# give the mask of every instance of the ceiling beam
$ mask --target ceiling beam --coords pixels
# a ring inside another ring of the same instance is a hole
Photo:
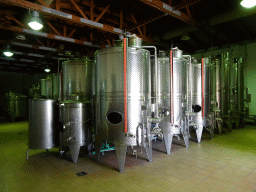
[[[4,2],[3,3],[12,5],[24,8],[38,11],[42,13],[50,15],[56,17],[66,20],[68,20],[74,23],[77,23],[83,26],[88,26],[94,28],[96,28],[100,30],[116,34],[122,34],[123,32],[121,29],[117,28],[115,28],[111,26],[86,19],[73,15],[53,9],[45,7],[45,6],[34,3],[24,0],[0,0],[0,2]]]
[[[131,16],[133,20],[134,23],[137,24],[137,20],[135,18],[133,14],[131,14]],[[138,30],[140,35],[143,36],[143,34],[140,28],[138,26],[137,29]]]
[[[161,11],[170,15],[187,23],[191,25],[195,25],[196,23],[196,21],[191,18],[191,17],[184,13],[179,11],[180,10],[175,10],[175,8],[159,0],[139,0],[151,6],[160,10]]]
[[[75,7],[83,17],[84,19],[88,19],[88,18],[80,8],[76,3],[74,0],[70,0],[70,1]]]
[[[76,39],[70,38],[65,37],[52,34],[45,33],[43,32],[39,32],[28,29],[26,29],[18,27],[12,26],[8,26],[8,27],[0,25],[0,29],[3,29],[11,31],[24,33],[36,36],[39,36],[47,39],[51,39],[63,41],[76,44],[85,45],[93,47],[95,47],[99,48],[99,46],[98,45],[94,45],[90,42],[88,42]]]
[[[234,10],[234,11],[221,14],[211,17],[208,23],[211,27],[216,25],[244,17],[256,14],[256,9],[250,10],[244,10],[240,9],[238,10]],[[193,26],[188,25],[188,26],[183,27],[168,31],[162,36],[162,40],[168,40],[175,37],[180,36],[185,32],[183,31],[190,32],[191,32],[199,30],[199,27]]]
[[[95,22],[98,22],[103,16],[109,8],[110,7],[110,3],[100,14],[96,19]]]
[[[190,6],[201,1],[202,0],[196,0],[192,1],[190,0],[186,0],[181,3],[175,6],[174,6],[176,10],[179,10],[184,8],[188,6]]]

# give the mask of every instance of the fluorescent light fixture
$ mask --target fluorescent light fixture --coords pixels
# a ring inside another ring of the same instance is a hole
[[[247,8],[251,8],[255,6],[256,5],[256,1],[254,0],[244,0],[240,3],[243,7]]]
[[[10,46],[8,45],[7,44],[6,50],[2,53],[6,56],[9,57],[13,56],[13,52],[10,50]]]
[[[44,69],[44,71],[48,73],[49,71],[50,73],[50,69],[48,68]]]
[[[37,11],[33,11],[33,16],[28,23],[28,24],[31,28],[35,30],[39,30],[42,29],[43,25],[43,24],[40,18],[39,17],[39,13]]]

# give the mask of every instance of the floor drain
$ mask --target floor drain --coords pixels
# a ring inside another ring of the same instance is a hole
[[[83,176],[88,174],[87,173],[83,171],[76,174],[79,176]]]

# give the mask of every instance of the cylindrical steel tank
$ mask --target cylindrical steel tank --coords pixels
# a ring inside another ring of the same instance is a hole
[[[58,99],[59,98],[60,82],[60,74],[58,73],[53,73],[52,76],[52,94],[54,99]]]
[[[181,120],[185,118],[186,116],[185,111],[186,113],[187,107],[187,103],[186,105],[187,99],[187,80],[188,74],[187,67],[187,60],[182,57],[182,50],[177,49],[173,49],[173,65],[172,84],[172,88],[171,93],[172,91],[172,96],[171,117],[173,118],[172,123],[177,126],[181,126]]]
[[[48,99],[52,99],[53,95],[52,94],[53,92],[52,91],[53,89],[52,78],[53,77],[49,76],[45,79],[45,88],[46,92],[45,97]]]
[[[14,122],[15,118],[23,117],[27,117],[27,96],[18,94],[16,93],[10,92],[6,95],[7,97],[7,107],[8,113],[11,119],[12,122],[13,120]]]
[[[155,82],[158,83],[158,96],[157,101],[159,105],[158,107],[161,111],[164,116],[168,115],[170,111],[170,69],[170,60],[169,56],[167,56],[166,52],[161,52],[157,60],[158,64],[158,80]]]
[[[150,69],[149,58],[150,54],[147,50],[139,48],[139,43],[130,41],[128,44],[129,46],[127,50],[127,92],[128,98],[127,102],[128,106],[127,113],[128,128],[127,133],[136,137],[124,137],[124,68],[123,61],[124,63],[123,47],[113,47],[99,50],[95,53],[96,65],[96,95],[97,99],[96,106],[96,121],[98,129],[97,131],[102,133],[103,139],[107,140],[110,142],[115,142],[124,143],[130,146],[138,145],[136,139],[137,127],[145,122],[147,113],[148,107],[150,103]]]
[[[45,98],[46,96],[46,79],[40,79],[40,88],[41,94],[40,92],[41,97]]]
[[[91,103],[89,100],[87,103],[83,103],[78,101],[65,101],[60,103],[60,120],[63,125],[63,129],[61,133],[61,145],[64,146],[83,146],[89,143],[89,139],[91,138],[90,134],[91,134],[90,128],[91,118],[90,120],[91,114]]]
[[[210,83],[210,67],[209,58],[203,58],[204,63],[203,72],[202,69],[202,63],[197,61],[196,59],[193,59],[191,67],[191,86],[191,91],[189,94],[189,96],[192,100],[189,107],[190,107],[192,112],[193,112],[192,118],[193,124],[195,124],[205,126],[209,126],[210,122],[206,120],[208,117],[210,113]]]
[[[91,100],[92,94],[92,69],[93,65],[92,62],[93,61],[88,58],[84,59],[71,60],[63,62],[62,66],[63,70],[63,100],[70,100],[71,95],[73,96],[74,94],[79,96],[81,101],[84,101]]]
[[[226,117],[228,117],[230,108],[230,74],[231,56],[229,52],[224,52],[226,53],[222,53],[221,66],[221,78],[220,76],[221,82],[221,106],[220,104],[221,109],[221,113],[223,118]]]
[[[58,137],[57,122],[58,115],[57,110],[57,105],[56,107],[57,100],[49,99],[30,99],[29,102],[29,149],[50,149],[55,147],[59,145]]]
[[[70,149],[73,162],[77,163],[79,152],[81,146],[88,145],[91,138],[92,109],[92,70],[93,64],[91,60],[87,59],[81,59],[77,60],[70,60],[62,63],[63,75],[63,101],[60,102],[60,120],[63,125],[63,129],[61,132],[61,146],[68,147]]]
[[[150,131],[146,124],[147,124],[147,116],[151,116],[151,100],[150,57],[150,52],[141,48],[142,40],[136,37],[131,37],[127,39],[124,37],[124,46],[101,49],[95,52],[95,58],[96,102],[96,153],[99,155],[101,141],[104,140],[115,144],[116,151],[120,172],[123,172],[127,146],[138,146],[145,147],[150,161],[152,160],[152,146],[150,143]]]

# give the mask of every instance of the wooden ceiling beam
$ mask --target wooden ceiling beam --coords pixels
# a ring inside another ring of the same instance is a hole
[[[137,20],[135,18],[133,14],[131,14],[131,16],[133,20],[134,23],[137,24]],[[138,30],[140,35],[143,36],[143,34],[140,28],[141,27],[137,27],[137,31]]]
[[[45,46],[39,39],[35,38],[38,43],[42,46],[45,47]]]
[[[90,0],[90,20],[93,21],[94,21],[94,0]]]
[[[47,21],[46,22],[48,25],[57,35],[62,36],[60,32],[50,23]]]
[[[63,36],[66,37],[67,37],[67,26],[65,24],[63,27]]]
[[[195,25],[196,23],[196,21],[191,18],[191,17],[184,13],[177,10],[169,5],[165,3],[160,0],[139,0],[146,4],[152,7],[159,9],[159,10],[172,16],[187,23],[191,25]]]
[[[122,34],[123,32],[121,29],[117,28],[104,24],[92,21],[73,15],[63,12],[59,11],[49,8],[45,7],[45,6],[34,3],[24,0],[0,0],[0,2],[4,2],[3,3],[12,5],[38,11],[42,13],[46,14],[66,20],[79,24],[83,26],[88,26],[94,28],[96,28],[102,31],[109,32],[115,34]]]
[[[22,27],[25,28],[27,28],[27,26],[26,26],[22,23],[16,19],[16,18],[11,15],[7,15],[10,19],[14,21]]]
[[[77,28],[73,29],[67,37],[69,38],[73,37],[74,32],[76,32],[78,30],[76,29]]]
[[[38,2],[44,6],[49,8],[49,7],[45,2],[41,0],[37,0]]]
[[[201,1],[202,0],[195,0],[191,2],[191,0],[186,0],[181,3],[173,7],[177,10],[178,10],[188,7],[186,6],[190,6]]]
[[[88,18],[80,8],[76,3],[74,0],[70,0],[70,1],[75,7],[83,17],[84,19],[88,19]]]
[[[121,9],[120,14],[120,29],[124,28],[123,27],[123,11]]]
[[[26,29],[14,26],[6,26],[0,25],[0,29],[2,29],[16,32],[23,33],[31,35],[37,36],[48,39],[58,40],[67,42],[75,44],[85,45],[93,47],[95,47],[99,48],[99,46],[97,45],[93,45],[93,44],[89,42],[76,39],[64,37],[65,36],[60,36],[52,34],[41,32],[33,31],[35,30]]]
[[[101,13],[95,20],[95,22],[98,22],[103,16],[109,8],[110,7],[110,3]]]

